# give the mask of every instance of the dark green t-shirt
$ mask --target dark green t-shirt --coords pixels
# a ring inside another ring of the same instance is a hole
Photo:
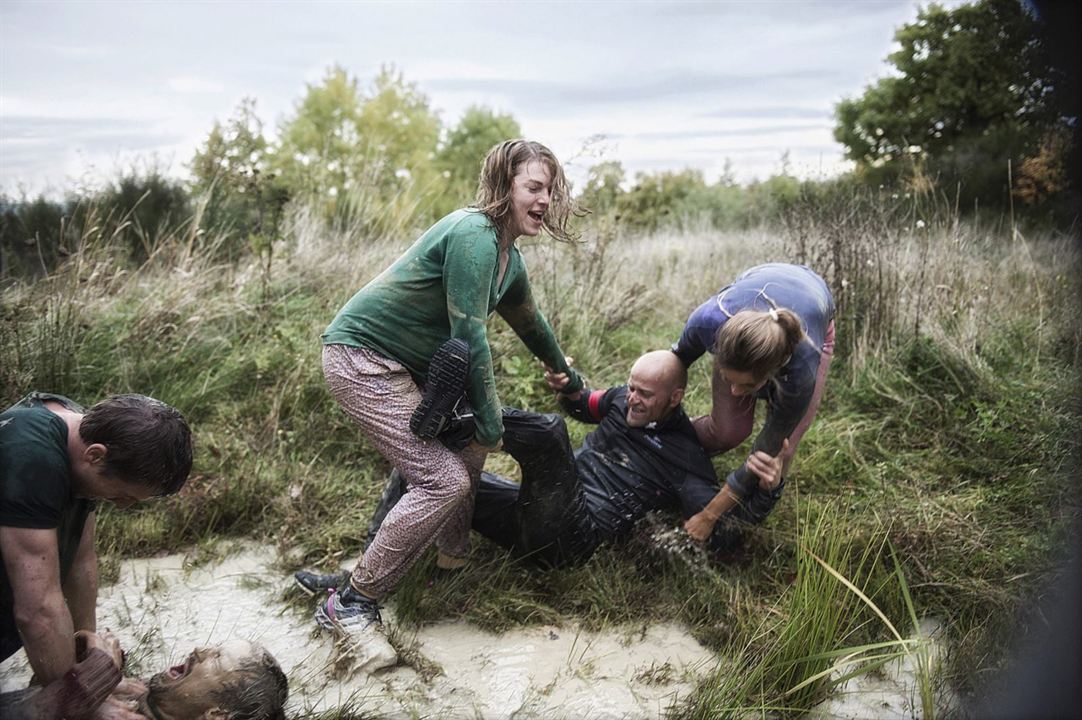
[[[92,501],[73,497],[68,452],[68,428],[64,420],[45,407],[45,401],[54,401],[75,412],[83,412],[83,408],[66,397],[41,393],[32,393],[0,414],[0,526],[36,529],[56,528],[62,582],[76,556],[86,519],[94,506]],[[0,645],[6,644],[14,627],[12,590],[4,564],[0,562],[0,637]],[[0,647],[0,656],[9,649]]]
[[[501,405],[495,389],[491,352],[487,341],[486,320],[493,311],[499,312],[534,355],[570,378],[569,393],[581,387],[579,376],[569,367],[548,323],[534,302],[523,258],[513,245],[502,282],[497,286],[499,249],[496,231],[488,217],[477,210],[462,209],[445,216],[421,236],[398,260],[353,296],[339,312],[322,336],[324,343],[369,348],[401,363],[419,383],[425,378],[431,356],[450,337],[462,338],[470,345],[471,365],[467,393],[477,421],[476,437],[483,445],[494,445],[502,434]]]

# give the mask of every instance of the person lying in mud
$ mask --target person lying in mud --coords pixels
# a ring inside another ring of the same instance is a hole
[[[33,392],[0,415],[0,661],[24,647],[35,676],[45,685],[60,679],[75,662],[75,631],[95,631],[98,573],[95,540],[95,499],[105,499],[124,509],[141,500],[175,493],[185,484],[192,466],[191,432],[183,416],[171,406],[143,395],[118,395],[99,402],[87,410],[64,396]]]
[[[681,404],[687,381],[687,370],[674,354],[667,350],[646,353],[633,364],[627,384],[605,390],[582,390],[557,396],[572,418],[599,426],[586,437],[580,450],[573,453],[563,417],[504,408],[503,448],[521,464],[521,485],[489,473],[481,473],[472,528],[514,554],[550,567],[572,565],[588,559],[601,542],[627,537],[636,522],[653,510],[676,510],[687,519],[702,511],[719,492],[716,474]],[[761,523],[781,495],[780,460],[758,451],[747,464],[760,480],[715,526],[707,544],[711,549],[724,550],[740,545],[747,527]],[[320,575],[305,571],[294,574],[299,587],[313,593],[341,583],[346,575]],[[373,528],[407,489],[395,471],[389,480],[373,521]],[[548,371],[545,379],[557,391],[566,388],[566,376]]]
[[[773,262],[748,269],[693,311],[672,350],[687,367],[707,352],[714,355],[711,414],[692,420],[701,445],[713,456],[738,446],[751,434],[757,398],[767,400],[766,422],[754,441],[752,457],[759,452],[781,457],[781,475],[786,477],[798,445],[817,414],[832,357],[835,339],[833,298],[824,280],[806,266]],[[725,516],[753,487],[757,479],[749,464],[742,464],[728,476],[718,495],[685,523],[685,530],[696,540],[706,540],[718,519]]]
[[[50,720],[54,718],[90,718],[96,715],[133,720],[195,720],[276,720],[284,717],[284,705],[288,696],[288,682],[275,658],[260,645],[243,640],[232,640],[219,645],[194,649],[183,662],[144,680],[122,679],[123,654],[117,641],[111,634],[78,633],[82,645],[80,659],[64,677],[45,686],[0,694],[0,715],[7,720]]]

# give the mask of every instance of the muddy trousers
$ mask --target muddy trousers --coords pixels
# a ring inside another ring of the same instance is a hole
[[[521,466],[522,483],[518,484],[489,473],[482,473],[478,488],[472,528],[517,556],[550,568],[578,564],[590,558],[600,541],[598,530],[588,510],[564,420],[560,415],[535,413],[505,408],[503,415],[504,428],[503,447]]]
[[[417,439],[409,430],[409,417],[422,399],[420,390],[402,365],[371,350],[332,344],[324,347],[323,356],[324,375],[332,395],[375,447],[402,475],[411,492],[386,513],[378,533],[352,572],[352,585],[367,595],[379,597],[391,592],[422,552],[434,541],[441,552],[454,557],[464,557],[469,551],[470,518],[473,510],[474,488],[484,461],[484,453],[468,449],[454,453],[437,441]]]
[[[505,408],[503,418],[505,428],[504,447],[521,465],[522,486],[489,473],[482,473],[477,492],[472,528],[519,557],[527,558],[546,566],[574,565],[589,558],[603,538],[587,506],[563,418],[557,415],[533,413]],[[732,550],[744,543],[748,530],[764,521],[783,494],[784,479],[773,491],[757,488],[718,521],[707,545],[714,551]],[[701,496],[691,498],[691,513],[698,512],[712,500],[716,493],[704,485]],[[653,507],[642,507],[636,521],[651,510],[680,510],[677,506],[666,503]]]

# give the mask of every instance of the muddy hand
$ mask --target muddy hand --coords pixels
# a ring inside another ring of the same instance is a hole
[[[749,456],[746,467],[759,478],[759,487],[765,491],[772,491],[781,483],[783,462],[781,458],[787,451],[790,443],[786,437],[777,456],[771,456],[764,451],[756,451]]]
[[[108,655],[119,670],[123,670],[124,660],[124,654],[117,638],[108,629],[101,633],[95,633],[80,629],[75,635],[77,658],[83,659],[92,649],[100,649]]]
[[[108,697],[97,709],[93,717],[97,720],[145,720],[144,716],[138,712],[138,703],[133,701],[122,701],[112,697]]]
[[[148,688],[146,684],[140,680],[132,678],[124,678],[111,693],[110,697],[120,702],[125,703],[135,702],[137,708],[138,700],[148,695]]]
[[[717,519],[713,519],[704,512],[699,512],[687,520],[684,525],[685,530],[693,540],[700,543],[705,542],[709,537],[713,530]]]
[[[475,440],[471,440],[466,449],[470,452],[483,457],[485,454],[497,452],[503,448],[502,437],[492,446],[486,446],[479,443]]]
[[[551,390],[557,393],[562,393],[564,388],[568,385],[570,379],[567,373],[556,373],[547,363],[542,363],[544,370],[544,379]],[[574,361],[573,357],[567,356],[565,359],[566,364],[571,367]],[[573,397],[570,399],[578,399]]]

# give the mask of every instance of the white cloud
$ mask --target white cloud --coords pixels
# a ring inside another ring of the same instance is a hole
[[[533,2],[382,3],[266,3],[253,15],[248,3],[193,4],[89,2],[73,3],[0,3],[0,18],[12,32],[0,47],[0,125],[6,134],[0,186],[78,174],[81,162],[112,168],[116,157],[140,150],[173,158],[178,173],[216,120],[226,119],[242,96],[254,97],[268,134],[289,114],[309,83],[319,83],[333,64],[343,66],[366,89],[382,65],[392,64],[425,95],[446,126],[453,126],[467,106],[479,104],[513,115],[527,136],[548,144],[579,178],[597,160],[620,160],[628,172],[695,167],[713,178],[729,156],[739,179],[762,178],[776,170],[782,153],[789,149],[792,169],[830,172],[844,166],[841,147],[831,136],[834,105],[841,97],[859,95],[868,79],[884,76],[895,27],[915,17],[918,0],[885,2],[657,3],[555,3],[544,7],[544,22],[536,22],[541,7]],[[583,150],[588,140],[600,134],[609,138]],[[66,54],[42,49],[66,48]]]
[[[167,82],[167,87],[174,92],[196,94],[218,93],[223,92],[224,88],[221,83],[211,80],[194,76],[181,76],[170,78]]]

